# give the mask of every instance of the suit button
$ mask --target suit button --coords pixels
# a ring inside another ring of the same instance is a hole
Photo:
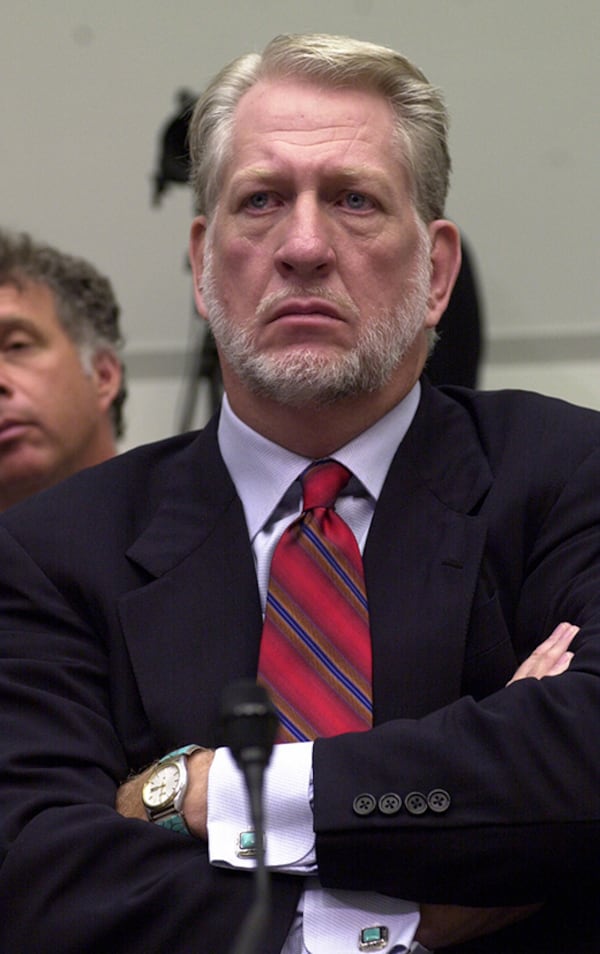
[[[410,814],[417,815],[421,815],[427,811],[428,806],[426,797],[421,792],[412,792],[406,795],[404,803],[407,810]]]
[[[360,816],[367,816],[373,813],[377,806],[377,802],[374,796],[369,793],[363,793],[355,797],[353,804],[353,811]]]
[[[438,813],[443,813],[447,811],[451,802],[450,794],[446,791],[441,789],[435,789],[430,792],[427,797],[427,804],[432,811]]]
[[[392,793],[387,793],[380,797],[378,804],[380,812],[386,815],[394,815],[400,811],[402,804],[402,799],[398,794],[391,792]]]

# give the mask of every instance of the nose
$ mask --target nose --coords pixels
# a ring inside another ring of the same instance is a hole
[[[277,268],[285,277],[311,278],[315,277],[324,278],[331,270],[335,261],[335,254],[332,241],[331,224],[328,220],[326,212],[321,206],[317,198],[311,195],[301,195],[296,200],[281,223],[282,237],[275,255]]]

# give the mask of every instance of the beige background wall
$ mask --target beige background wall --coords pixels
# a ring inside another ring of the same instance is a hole
[[[112,277],[123,308],[130,379],[128,446],[175,431],[184,387],[185,358],[195,329],[185,257],[192,202],[187,187],[173,186],[157,208],[151,205],[152,179],[159,152],[159,133],[175,109],[177,91],[185,87],[198,91],[222,63],[245,50],[261,47],[275,32],[318,31],[348,33],[397,47],[422,67],[432,81],[444,88],[452,117],[451,145],[455,168],[448,213],[461,225],[475,252],[485,299],[488,345],[482,380],[485,387],[527,387],[600,408],[600,265],[598,250],[600,132],[598,118],[600,14],[597,0],[326,0],[218,0],[174,0],[169,4],[155,0],[4,0],[0,44],[1,147],[0,152],[0,219],[3,225],[27,229],[62,248],[88,256]],[[200,400],[196,420],[202,422],[205,406]]]

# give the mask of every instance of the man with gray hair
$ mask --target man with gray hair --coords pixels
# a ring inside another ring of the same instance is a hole
[[[226,390],[221,409],[203,430],[140,448],[83,474],[0,518],[0,805],[4,858],[0,874],[0,946],[14,954],[42,954],[50,945],[63,954],[179,954],[229,952],[252,899],[253,833],[239,771],[217,733],[222,692],[240,678],[267,688],[279,713],[279,738],[266,774],[266,862],[273,869],[271,918],[259,954],[338,954],[438,950],[541,954],[598,951],[597,885],[600,740],[600,414],[532,394],[432,387],[421,373],[461,262],[458,229],[443,215],[449,172],[445,103],[420,70],[393,50],[343,37],[283,37],[227,66],[199,100],[189,128],[196,204],[190,247],[197,307],[214,332]]]
[[[122,340],[119,324],[119,308],[110,282],[86,261],[35,241],[27,234],[0,230],[0,511],[82,469],[108,459],[116,454],[116,440],[123,432],[124,371],[120,355]]]

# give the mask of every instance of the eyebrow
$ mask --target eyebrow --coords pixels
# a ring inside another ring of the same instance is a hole
[[[31,319],[16,315],[5,315],[0,317],[0,334],[6,334],[15,331],[21,331],[35,335],[39,332],[39,328]]]
[[[325,183],[330,182],[348,187],[354,185],[360,191],[361,186],[375,188],[388,196],[391,192],[391,180],[387,174],[375,168],[360,165],[356,166],[341,166],[323,170],[322,176]],[[270,168],[261,166],[256,166],[242,169],[234,173],[230,181],[230,189],[237,190],[253,183],[267,185],[287,178],[288,173],[285,167]]]

